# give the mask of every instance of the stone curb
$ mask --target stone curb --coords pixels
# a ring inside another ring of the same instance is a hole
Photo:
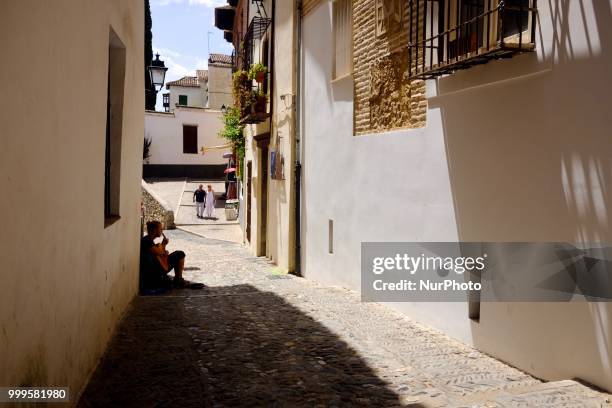
[[[174,212],[170,206],[160,197],[156,194],[146,181],[142,180],[141,183],[142,188],[162,207],[164,213],[164,217],[163,221],[166,229],[176,229],[175,222],[175,216]]]

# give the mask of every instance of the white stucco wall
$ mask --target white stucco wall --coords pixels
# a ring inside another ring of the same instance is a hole
[[[177,107],[173,113],[145,112],[145,137],[151,139],[151,156],[148,164],[177,164],[200,165],[224,164],[228,161],[222,157],[226,150],[212,150],[203,155],[201,153],[195,154],[183,154],[183,125],[194,125],[198,127],[198,152],[203,147],[207,147],[224,145],[228,142],[218,135],[223,126],[221,112],[216,110]]]
[[[204,84],[204,88],[198,87],[193,87],[171,86],[169,90],[170,94],[170,110],[174,110],[179,102],[179,95],[186,95],[188,98],[188,102],[187,106],[205,108],[207,103],[206,96],[206,87]]]
[[[350,79],[331,84],[331,4],[326,2],[304,18],[303,113],[303,272],[307,277],[360,290],[360,242],[365,241],[527,241],[612,242],[612,206],[609,199],[612,182],[612,144],[609,139],[612,120],[608,111],[611,105],[612,27],[609,1],[589,1],[540,4],[536,52],[470,69],[428,84],[429,104],[426,128],[356,137],[352,135],[353,85]],[[466,304],[401,303],[389,305],[535,375],[549,379],[578,377],[612,391],[612,304],[482,303],[480,323],[469,321]],[[328,254],[328,219],[334,220],[334,254]]]
[[[3,2],[0,17],[0,45],[3,63],[0,73],[0,139],[2,146],[0,153],[0,211],[3,215],[3,251],[0,275],[0,383],[5,386],[69,386],[72,405],[77,403],[79,394],[96,365],[126,307],[137,291],[138,280],[144,91],[144,10],[143,3],[119,0],[58,0],[51,2],[23,0]],[[126,55],[122,128],[119,220],[105,228],[104,209],[104,183],[109,34],[111,26],[125,47]]]
[[[211,64],[208,67],[208,94],[209,96],[208,107],[212,109],[220,109],[224,104],[227,108],[233,105],[232,88],[232,70],[231,66]]]

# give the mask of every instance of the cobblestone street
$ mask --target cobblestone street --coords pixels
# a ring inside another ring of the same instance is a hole
[[[136,406],[140,407],[263,406],[277,407],[316,406],[508,407],[610,407],[605,396],[572,381],[544,383],[435,331],[422,326],[380,305],[360,302],[358,294],[340,288],[323,286],[309,280],[282,274],[264,259],[251,257],[239,244],[204,238],[179,230],[167,232],[170,250],[182,249],[187,253],[186,278],[207,284],[205,290],[176,290],[167,295],[136,297],[78,404],[83,407]]]
[[[149,183],[150,188],[170,206],[175,215],[175,222],[178,228],[188,231],[206,238],[242,243],[243,239],[242,232],[238,220],[227,220],[224,208],[225,201],[219,197],[226,190],[223,182],[216,181],[196,180],[185,179],[177,180],[151,179]],[[214,213],[214,219],[199,219],[196,215],[196,207],[193,201],[193,193],[201,183],[206,188],[210,184],[218,197]]]

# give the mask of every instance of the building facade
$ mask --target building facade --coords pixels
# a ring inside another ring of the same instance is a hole
[[[245,157],[242,166],[242,178],[239,190],[241,224],[243,228],[245,242],[253,254],[268,257],[285,271],[294,271],[296,266],[295,217],[295,207],[296,203],[294,169],[296,145],[295,133],[297,72],[296,67],[296,35],[297,7],[295,3],[275,0],[240,1],[228,1],[228,5],[217,8],[215,12],[215,25],[225,31],[225,38],[234,44],[234,72],[247,72],[255,64],[263,64],[266,68],[265,78],[260,82],[254,79],[249,79],[246,86],[248,92],[253,91],[265,96],[265,108],[258,112],[253,108],[242,109],[242,122],[245,126]],[[231,105],[241,105],[235,99]]]
[[[196,70],[196,76],[185,76],[177,80],[168,82],[165,87],[169,92],[163,94],[163,104],[165,112],[169,112],[173,110],[178,106],[184,106],[219,110],[224,106],[231,106],[232,57],[224,54],[210,54],[208,60],[208,70]]]
[[[196,76],[186,76],[174,81],[171,81],[166,84],[166,89],[170,91],[164,95],[164,109],[167,113],[173,110],[178,106],[184,106],[206,108],[208,104],[209,95],[208,94],[208,70],[196,70]]]
[[[208,108],[220,110],[223,106],[228,107],[232,106],[232,93],[231,89],[232,79],[232,70],[233,64],[231,56],[222,54],[210,54],[208,61]]]
[[[223,158],[223,150],[211,150],[202,155],[202,148],[222,145],[227,142],[218,135],[222,127],[221,112],[217,110],[182,106],[176,106],[174,110],[170,113],[147,111],[145,115],[145,138],[151,141],[150,150],[150,156],[143,166],[143,178],[175,178],[188,177],[198,179],[222,179],[227,160]]]
[[[611,242],[611,206],[607,197],[612,175],[609,107],[611,102],[609,69],[612,63],[610,2],[551,2],[532,2],[512,2],[502,17],[498,1],[468,5],[456,2],[403,2],[391,0],[304,0],[302,12],[300,113],[303,177],[301,185],[302,273],[308,278],[360,290],[360,251],[362,242],[476,241],[505,242]],[[539,377],[550,379],[577,378],[612,391],[612,303],[481,303],[476,318],[467,303],[428,303],[394,303],[389,306]]]
[[[0,80],[8,97],[0,100],[1,139],[3,147],[0,160],[2,197],[0,209],[6,216],[4,222],[3,258],[0,281],[4,293],[0,298],[0,383],[7,386],[69,386],[71,403],[76,403],[79,394],[98,362],[119,320],[138,289],[142,152],[144,92],[144,2],[115,0],[62,0],[46,2],[24,0],[3,3],[0,18],[0,42],[3,58]]]

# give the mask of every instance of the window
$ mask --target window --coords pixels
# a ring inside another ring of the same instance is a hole
[[[120,213],[121,158],[122,140],[122,120],[124,96],[125,64],[125,47],[114,31],[110,28],[109,37],[109,48],[107,94],[106,119],[105,144],[104,193],[104,217],[105,227],[119,219]]]
[[[188,154],[198,154],[198,143],[197,130],[197,126],[189,125],[183,125],[183,153]]]
[[[178,104],[183,106],[187,106],[188,104],[188,96],[186,95],[179,95],[179,100]]]
[[[436,1],[424,0],[414,0],[409,7],[409,53],[411,78],[428,79],[487,62],[492,59],[507,58],[518,52],[531,51],[535,49],[535,0],[440,0]]]
[[[170,97],[169,93],[164,93],[163,96],[163,104],[164,110],[165,112],[169,112],[170,105],[170,101],[169,97]]]
[[[336,79],[348,75],[352,73],[352,23],[351,0],[333,0],[333,29],[334,55],[333,78]]]

